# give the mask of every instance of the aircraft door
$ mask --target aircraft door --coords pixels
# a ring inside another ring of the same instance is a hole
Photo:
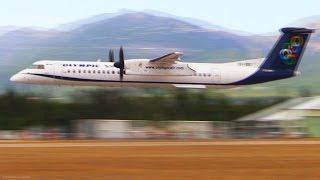
[[[55,64],[55,82],[57,85],[61,85],[61,81],[59,81],[63,79],[63,75],[62,70],[63,72],[63,68],[62,64]]]
[[[50,79],[49,82],[50,80],[49,84],[54,84],[55,82],[54,78],[55,74],[55,69],[54,71],[55,67],[54,64],[45,64],[44,73],[46,75],[49,77],[54,77],[52,78],[48,78]]]
[[[212,80],[213,84],[220,84],[221,80],[221,76],[220,69],[215,68],[213,69],[212,70]]]

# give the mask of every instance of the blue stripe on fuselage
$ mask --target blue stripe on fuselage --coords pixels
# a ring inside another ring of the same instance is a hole
[[[254,73],[250,76],[242,80],[236,82],[230,83],[221,84],[207,83],[182,82],[168,82],[148,81],[129,81],[123,80],[125,81],[113,80],[107,80],[91,79],[77,78],[71,77],[61,76],[42,74],[30,73],[30,75],[34,75],[39,76],[56,79],[59,80],[89,82],[111,82],[132,83],[149,83],[170,84],[185,84],[206,85],[248,85],[267,82],[277,80],[289,78],[294,76],[294,71],[290,70],[273,70],[270,72],[268,72],[260,69]]]

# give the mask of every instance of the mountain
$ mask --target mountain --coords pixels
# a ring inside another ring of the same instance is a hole
[[[126,44],[139,42],[143,43],[139,46],[144,46],[149,45],[158,46],[157,44],[172,46],[174,48],[178,47],[183,48],[206,48],[214,46],[213,40],[219,41],[219,45],[223,47],[238,47],[235,43],[240,41],[242,38],[232,34],[220,31],[211,31],[195,25],[179,20],[164,17],[156,16],[140,12],[138,13],[131,13],[118,16],[113,18],[82,26],[73,32],[73,37],[82,37],[82,39],[89,39],[93,41],[89,44],[100,42],[100,45],[109,45],[108,39],[112,39],[112,43],[119,44],[127,43]],[[99,41],[102,36],[106,40]],[[181,41],[191,42],[193,43],[181,43]],[[234,41],[234,43],[229,43],[230,39]],[[229,40],[225,42],[224,40]]]
[[[106,13],[93,16],[88,18],[80,19],[80,20],[64,24],[59,25],[55,28],[58,30],[65,31],[71,31],[76,29],[84,25],[93,23],[109,19],[118,16],[131,13],[140,13],[140,12],[155,16],[162,17],[166,17],[172,19],[174,19],[186,22],[193,25],[198,26],[205,29],[213,31],[223,31],[228,32],[239,35],[244,35],[246,36],[254,34],[252,33],[238,30],[228,29],[199,19],[186,17],[182,17],[158,11],[148,9],[141,11],[137,11],[126,9],[122,9],[117,12],[113,13]]]
[[[117,12],[113,13],[105,13],[97,15],[92,16],[87,18],[82,19],[72,22],[58,25],[55,29],[62,31],[71,31],[76,29],[84,25],[93,23],[98,22],[100,21],[109,19],[120,15],[136,12],[136,11],[131,10],[127,9],[122,9]]]
[[[39,47],[37,48],[45,49],[46,47],[43,42],[44,42],[52,37],[57,37],[55,36],[59,34],[59,32],[54,30],[50,31],[40,31],[28,28],[19,28],[19,29],[11,31],[10,31],[6,33],[0,37],[0,55],[1,59],[0,64],[2,65],[6,64],[7,65],[11,65],[15,64],[13,63],[11,58],[20,54],[21,53],[30,51],[33,53],[34,48]]]
[[[185,57],[187,61],[196,58],[200,61],[208,60],[209,57],[224,57],[223,61],[241,54],[238,58],[251,57],[262,53],[261,48],[267,46],[253,38],[240,36],[226,32],[220,31],[213,31],[202,28],[183,21],[165,17],[156,16],[141,12],[120,15],[115,17],[92,23],[83,25],[73,31],[60,33],[59,35],[51,39],[46,46],[52,46],[59,47],[59,44],[63,46],[58,55],[56,52],[57,48],[46,51],[42,51],[44,56],[48,54],[52,55],[51,58],[62,58],[60,59],[70,58],[79,59],[79,57],[86,59],[96,59],[107,56],[104,53],[110,48],[116,49],[122,45],[124,46],[130,58],[140,58],[145,56],[150,57],[159,56],[174,51],[180,51],[187,52]],[[233,51],[229,56],[219,56],[228,51]],[[242,56],[242,52],[248,53],[248,56]],[[249,53],[254,48],[254,53]]]
[[[12,31],[16,30],[21,28],[22,27],[14,26],[1,26],[0,29],[0,36],[1,36],[6,33]]]
[[[143,12],[151,15],[163,17],[166,17],[182,21],[201,27],[208,30],[215,31],[223,31],[238,35],[245,36],[253,35],[253,33],[237,30],[225,28],[226,27],[219,26],[206,21],[195,18],[186,17],[182,17],[174,15],[167,13],[162,12],[148,9],[141,11]]]
[[[0,91],[11,85],[9,81],[9,77],[18,71],[26,67],[35,61],[43,59],[86,60],[96,61],[98,59],[106,60],[109,48],[118,49],[121,45],[124,46],[126,59],[135,58],[154,58],[175,51],[180,51],[185,53],[182,61],[209,62],[229,62],[232,60],[237,60],[251,58],[257,58],[265,56],[276,40],[276,36],[242,36],[221,30],[209,30],[193,23],[187,22],[182,19],[154,15],[144,12],[132,12],[128,13],[121,13],[117,15],[111,14],[98,15],[76,23],[69,27],[69,31],[49,30],[38,30],[27,28],[20,28],[16,30],[10,31],[0,36],[0,66],[2,70],[0,72]],[[288,87],[297,86],[304,83],[306,79],[312,78],[313,83],[317,73],[316,67],[320,67],[320,63],[316,59],[318,52],[308,48],[306,54],[308,54],[307,60],[302,62],[302,71],[306,70],[308,72],[302,76],[298,83],[293,83],[287,84]],[[32,91],[34,91],[35,86],[32,86]]]
[[[221,26],[215,25],[206,21],[194,18],[184,17],[182,17],[174,15],[167,13],[162,12],[148,9],[146,9],[141,12],[155,16],[164,17],[165,17],[182,21],[187,22],[187,23],[201,27],[205,29],[211,30],[222,31],[226,30],[227,29]]]

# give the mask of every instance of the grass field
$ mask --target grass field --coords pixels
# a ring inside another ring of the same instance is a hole
[[[203,141],[90,141],[0,141],[0,179],[112,179],[223,179],[318,179],[320,176],[320,140],[309,139],[305,140],[237,140]]]

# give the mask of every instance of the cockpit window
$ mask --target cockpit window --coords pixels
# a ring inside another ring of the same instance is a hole
[[[31,65],[33,66],[29,67],[29,69],[44,69],[44,65]]]

